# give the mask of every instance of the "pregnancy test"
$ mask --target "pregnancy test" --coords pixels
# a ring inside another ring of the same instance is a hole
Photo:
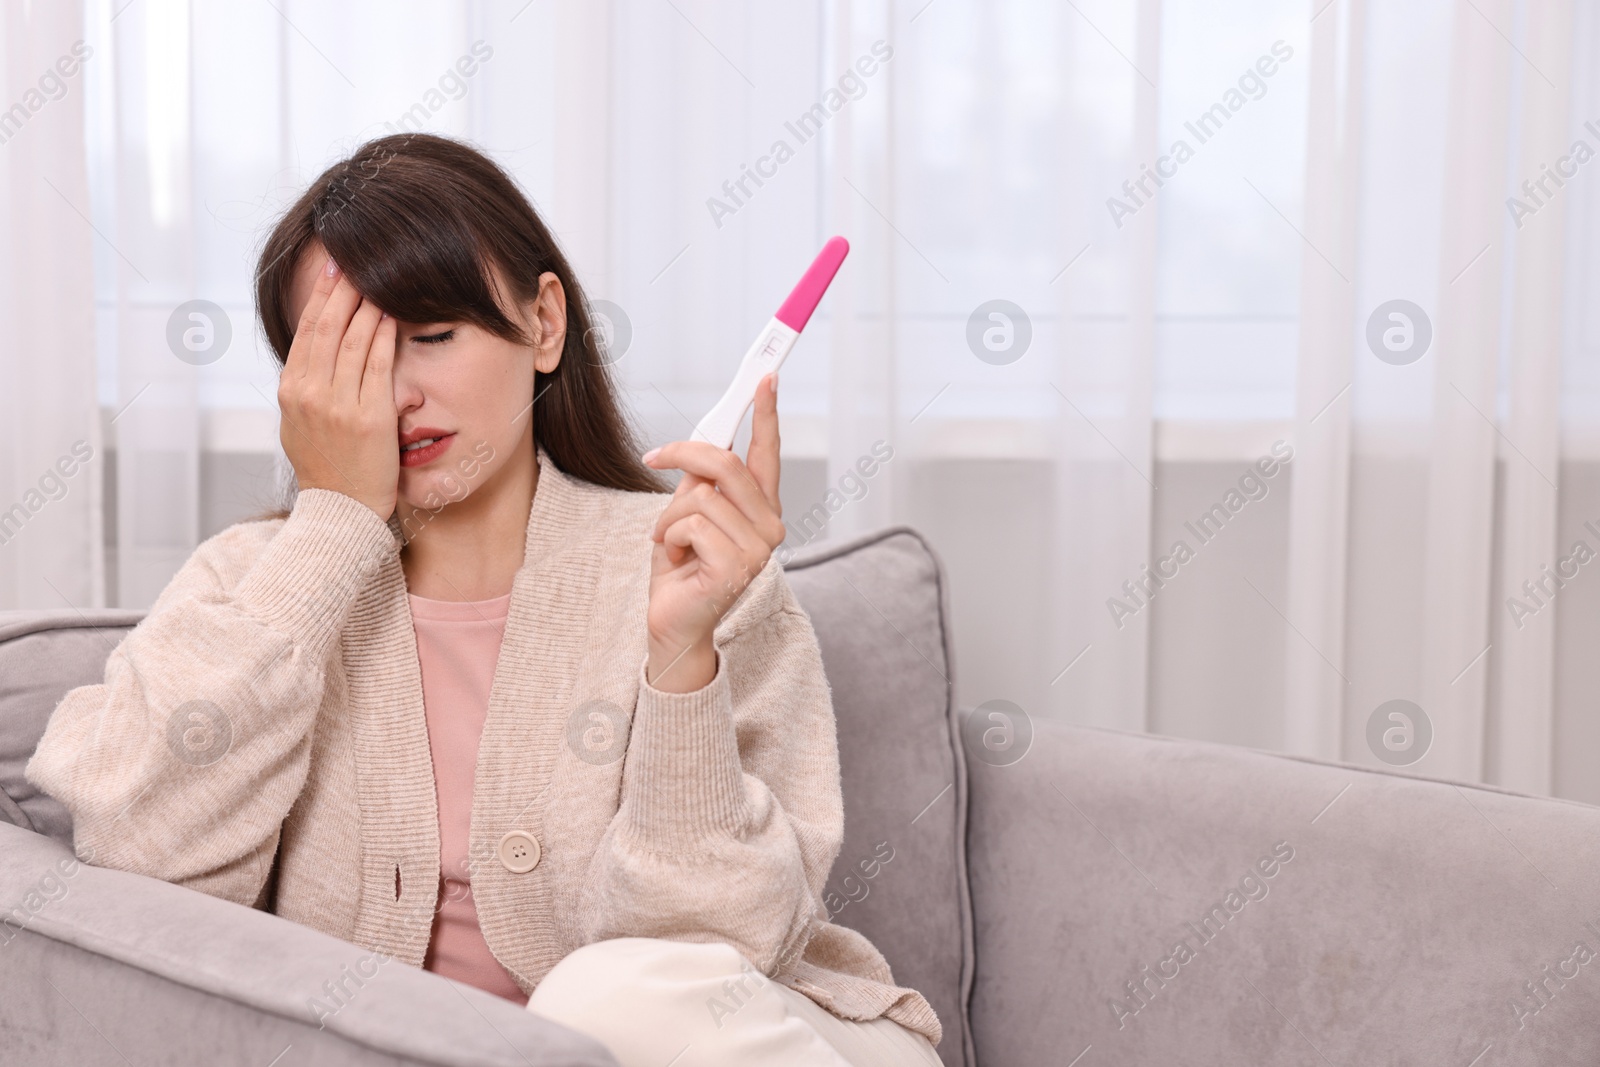
[[[761,379],[781,366],[832,280],[848,251],[848,241],[836,235],[829,240],[773,318],[767,323],[745,354],[731,383],[721,398],[694,429],[690,439],[710,442],[724,449],[731,448],[738,428],[755,398]]]

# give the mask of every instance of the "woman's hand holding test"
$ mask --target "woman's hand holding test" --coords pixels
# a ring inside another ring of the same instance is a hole
[[[685,473],[652,533],[654,544],[647,623],[649,652],[646,667],[646,683],[664,692],[694,692],[713,680],[718,664],[711,637],[718,622],[786,537],[779,498],[780,458],[775,375],[768,374],[757,394],[747,463],[732,451],[704,441],[674,441],[645,454],[643,462],[656,469],[682,469]]]

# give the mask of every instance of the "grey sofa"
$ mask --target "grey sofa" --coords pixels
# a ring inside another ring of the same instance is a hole
[[[945,1026],[939,1052],[946,1065],[1281,1064],[1600,1065],[1600,808],[1214,745],[1070,727],[986,703],[973,712],[952,708],[949,597],[937,556],[915,531],[897,526],[794,558],[785,569],[818,632],[838,714],[847,834],[828,886],[833,919],[861,930],[887,955],[897,981],[923,991]],[[21,771],[55,704],[70,687],[100,680],[106,654],[139,618],[135,612],[69,610],[0,614],[0,1064],[311,1064],[596,1065],[614,1062],[600,1045],[493,996],[400,963],[362,970],[365,950],[276,917],[164,883],[74,861],[68,813],[26,783]],[[307,1005],[340,989],[339,1011],[320,1015]]]

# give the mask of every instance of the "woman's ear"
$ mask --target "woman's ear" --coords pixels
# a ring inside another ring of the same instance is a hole
[[[552,271],[541,274],[538,296],[526,306],[525,314],[529,320],[527,324],[534,339],[535,367],[541,373],[552,373],[558,365],[562,354],[567,324],[565,291],[559,277]]]

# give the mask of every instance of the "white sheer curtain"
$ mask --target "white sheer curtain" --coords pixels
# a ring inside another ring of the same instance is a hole
[[[745,345],[828,235],[848,236],[852,254],[782,375],[786,510],[793,548],[906,522],[928,534],[950,572],[961,706],[1008,699],[1029,716],[1220,740],[1600,801],[1591,641],[1600,635],[1600,566],[1562,562],[1580,541],[1600,553],[1600,374],[1594,268],[1600,109],[1594,0],[1314,0],[1291,6],[1248,0],[821,0],[800,4],[549,0],[412,4],[89,0],[6,18],[7,103],[78,34],[96,49],[80,80],[0,150],[7,191],[6,300],[61,312],[21,328],[46,361],[5,356],[8,455],[0,505],[19,497],[70,437],[91,433],[87,278],[93,261],[103,455],[116,455],[106,518],[84,480],[0,552],[0,604],[47,607],[59,593],[77,603],[147,604],[199,539],[272,501],[276,444],[272,367],[252,316],[249,273],[265,230],[311,177],[362,140],[402,127],[469,137],[510,168],[554,227],[625,348],[616,369],[648,438],[681,437],[716,397]],[[174,324],[232,329],[229,348],[176,354]],[[113,516],[113,553],[102,577],[98,525]]]
[[[0,318],[7,332],[0,360],[0,608],[22,605],[60,608],[102,606],[104,556],[100,537],[103,448],[94,391],[95,361],[89,205],[84,117],[85,76],[101,58],[86,48],[82,11],[70,4],[6,4],[0,6],[0,191]]]

